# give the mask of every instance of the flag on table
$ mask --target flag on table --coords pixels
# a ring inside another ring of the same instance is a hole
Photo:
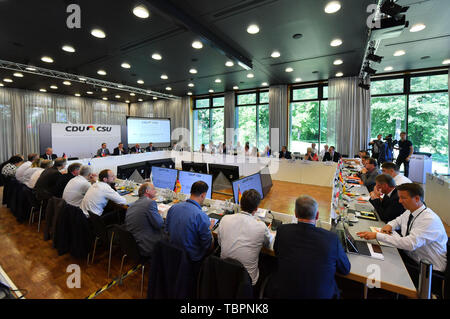
[[[176,194],[177,192],[177,194],[181,192],[181,185],[179,181],[179,179],[177,179],[176,184],[174,190]]]
[[[240,204],[241,199],[242,195],[240,190],[240,186],[238,184],[238,204]]]

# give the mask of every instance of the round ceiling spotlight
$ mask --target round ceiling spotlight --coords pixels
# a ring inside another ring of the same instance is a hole
[[[94,94],[93,93],[92,91],[87,91],[86,93],[90,95]]]
[[[168,76],[166,74],[162,74],[160,77],[161,79],[166,80],[168,79]]]
[[[75,93],[75,94],[76,97],[80,97],[82,95],[79,93]]]
[[[343,75],[343,73],[342,72],[338,72],[337,74],[336,72],[336,77],[342,77]]]
[[[403,50],[399,50],[397,51],[392,55],[396,56],[396,57],[405,55],[407,53]]]
[[[121,64],[121,67],[126,69],[130,69],[131,67],[132,66],[128,63],[125,62]]]
[[[442,63],[443,65],[447,65],[450,64],[450,59],[445,59]]]
[[[233,86],[233,90],[238,90],[240,88],[237,86]]]
[[[215,83],[221,83],[221,79],[217,79],[216,78]]]
[[[106,92],[109,90],[106,88],[101,88],[101,91]]]
[[[135,93],[130,93],[130,96],[135,96]]]
[[[426,27],[426,25],[422,23],[419,23],[414,25],[410,28],[410,32],[418,32],[424,30]]]
[[[137,80],[137,83],[142,85],[143,83],[144,85],[144,81],[142,80]]]
[[[249,25],[247,29],[247,32],[250,34],[256,34],[260,31],[259,27],[255,24],[251,24],[253,25]]]
[[[152,59],[157,60],[161,60],[162,58],[162,57],[159,53],[156,53],[152,54]]]
[[[62,50],[66,52],[73,53],[75,52],[75,48],[69,45],[64,45],[62,48]]]
[[[330,42],[330,46],[335,47],[339,46],[343,43],[341,39],[335,39]]]
[[[167,87],[165,88],[167,91],[171,91],[173,89],[171,87]]]
[[[388,66],[384,68],[384,71],[392,71],[393,69],[393,67],[392,66]]]
[[[63,84],[67,86],[70,86],[71,84],[71,82],[69,81],[64,81]]]
[[[94,29],[91,31],[91,35],[95,37],[100,38],[102,39],[106,37],[106,36],[105,32],[100,29]]]
[[[234,65],[233,61],[228,61],[224,64],[228,67],[230,67],[234,66]]]
[[[192,94],[192,92],[188,92],[187,95],[191,96]]]
[[[8,83],[12,83],[14,81],[12,79],[8,78],[4,78],[3,81]]]
[[[194,87],[195,86],[194,83],[189,83],[188,86],[190,87]]]
[[[45,93],[46,91],[47,93],[46,89],[41,89],[38,91],[43,92]]]
[[[324,11],[329,14],[335,13],[339,11],[341,9],[341,5],[339,1],[330,1],[325,7]]]
[[[214,91],[215,90],[211,89],[207,92],[212,93],[214,93]]]
[[[254,74],[253,73],[249,73],[248,75],[247,73],[247,78],[254,78]]]
[[[274,58],[279,58],[281,55],[279,51],[275,51],[271,53],[271,57]]]
[[[192,68],[189,70],[189,73],[193,74],[197,74],[198,71],[196,69]]]
[[[301,78],[297,78],[293,81],[297,82],[301,82],[303,80]]]
[[[107,74],[106,71],[102,70],[98,70],[97,73],[100,75],[105,76]]]
[[[295,70],[291,67],[289,67],[285,69],[286,70],[284,71],[289,73],[294,71]]]
[[[44,56],[40,59],[44,62],[49,63],[53,63],[54,61],[51,57],[45,56]]]
[[[196,42],[195,40],[192,44],[192,47],[196,49],[200,49],[203,48],[203,45],[201,41],[196,40]]]
[[[336,60],[332,63],[335,65],[339,65],[343,64],[343,60],[339,59]]]
[[[23,74],[19,72],[15,72],[13,75],[13,76],[21,78],[25,76]]]
[[[133,8],[133,14],[138,17],[143,19],[148,18],[150,14],[147,8],[143,5],[139,5]]]

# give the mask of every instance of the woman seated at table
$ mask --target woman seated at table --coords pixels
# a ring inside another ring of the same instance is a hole
[[[304,160],[317,161],[319,160],[317,154],[313,153],[312,149],[310,146],[308,149],[307,147],[307,152],[304,157]]]

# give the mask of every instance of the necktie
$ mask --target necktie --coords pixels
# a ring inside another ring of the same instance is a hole
[[[409,227],[413,219],[414,218],[412,213],[410,213],[407,224],[407,228],[405,236],[408,236],[409,234]]]

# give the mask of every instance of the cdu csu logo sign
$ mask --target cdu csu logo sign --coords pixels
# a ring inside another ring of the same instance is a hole
[[[92,125],[88,125],[90,126],[66,126],[65,130],[68,132],[82,132],[92,130],[92,131],[103,132],[111,132],[112,128],[113,127],[107,126],[99,126],[95,127]]]

